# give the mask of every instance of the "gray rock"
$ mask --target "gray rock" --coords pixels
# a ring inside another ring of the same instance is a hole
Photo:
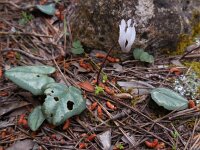
[[[144,47],[151,50],[166,49],[175,49],[177,44],[179,40],[180,35],[185,34],[191,33],[192,26],[194,26],[200,19],[200,0],[80,0],[76,7],[75,12],[71,17],[70,23],[71,23],[72,34],[74,39],[78,39],[85,45],[89,47],[100,49],[107,49],[111,47],[114,43],[118,41],[119,31],[119,24],[122,19],[134,19],[136,24],[136,40],[133,47]],[[195,13],[196,17],[193,17]]]

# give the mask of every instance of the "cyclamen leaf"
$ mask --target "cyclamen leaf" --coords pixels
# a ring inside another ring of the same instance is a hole
[[[84,50],[80,42],[81,41],[75,41],[75,43],[74,41],[72,45],[73,47],[71,50],[72,53],[75,54],[80,54],[84,53]]]
[[[48,85],[47,84],[46,88],[45,92],[44,92],[47,96],[44,103],[42,107],[42,110],[45,115],[48,122],[56,126],[61,124],[67,119],[75,115],[77,115],[81,113],[86,107],[86,101],[84,100],[80,90],[72,86],[68,87],[64,85],[56,83],[53,83]]]
[[[177,93],[169,89],[165,88],[156,88],[151,91],[151,96],[154,101],[160,106],[162,106],[168,110],[182,110],[187,108],[188,107],[188,103],[187,99],[186,99]]]
[[[139,60],[141,55],[144,51],[143,49],[136,48],[135,50],[134,48],[133,54],[135,59]]]
[[[55,13],[55,4],[49,4],[47,5],[36,5],[36,8],[40,10],[42,12],[48,15],[54,15]]]
[[[84,49],[82,48],[72,48],[71,51],[73,54],[80,54],[84,53]]]
[[[32,94],[37,95],[42,95],[44,91],[44,89],[43,89],[47,84],[55,82],[53,78],[48,77],[47,75],[52,73],[55,72],[55,68],[48,66],[21,66],[19,67],[11,68],[11,69],[6,71],[5,74],[6,77],[22,88],[31,92]]]
[[[154,61],[154,57],[151,55],[149,55],[146,61],[146,62],[151,63],[155,62]]]
[[[34,109],[31,113],[28,118],[28,125],[32,131],[36,131],[42,124],[45,119],[45,117],[42,112],[41,107],[42,106],[39,106],[35,108]]]
[[[149,55],[147,52],[143,52],[140,56],[140,60],[146,62],[147,62]]]

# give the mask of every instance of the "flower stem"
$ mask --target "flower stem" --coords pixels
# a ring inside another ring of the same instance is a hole
[[[105,63],[109,55],[114,47],[116,46],[117,42],[109,49],[109,50],[105,58],[104,59],[103,63],[102,63],[98,73],[97,76],[97,85],[99,85],[99,80],[102,69],[105,65]]]

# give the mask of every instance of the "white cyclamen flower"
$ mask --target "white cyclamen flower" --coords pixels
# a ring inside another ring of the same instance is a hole
[[[127,22],[127,25],[124,19],[123,20],[122,18],[121,23],[119,26],[120,31],[119,32],[119,39],[118,41],[121,48],[123,52],[129,52],[131,49],[131,47],[134,42],[136,35],[135,27],[133,26],[136,24],[133,24],[131,25],[132,20],[130,18]]]

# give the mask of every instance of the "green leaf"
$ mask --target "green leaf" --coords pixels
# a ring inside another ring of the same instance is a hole
[[[44,5],[36,5],[36,8],[42,12],[48,15],[54,15],[55,13],[55,5],[53,2],[52,4]]]
[[[104,73],[102,82],[104,83],[108,80],[108,76],[105,74]]]
[[[147,62],[149,55],[147,52],[143,52],[140,56],[140,60],[146,62]]]
[[[75,54],[80,54],[84,53],[84,50],[80,42],[81,41],[74,41],[72,45],[73,47],[71,50],[72,53]]]
[[[140,60],[144,62],[153,63],[154,61],[154,57],[153,56],[148,54],[147,52],[143,52],[140,57]]]
[[[38,106],[35,108],[34,109],[31,113],[28,118],[28,125],[32,131],[36,131],[42,124],[45,119],[45,117],[42,112],[41,107],[42,106]]]
[[[48,122],[56,126],[61,124],[67,119],[75,115],[77,115],[81,113],[86,107],[86,101],[84,100],[80,90],[72,86],[68,87],[64,85],[57,83],[53,83],[48,85],[47,84],[46,88],[45,92],[44,92],[47,96],[44,103],[43,102],[42,110],[45,115]]]
[[[139,60],[141,55],[144,51],[143,49],[136,48],[135,50],[134,48],[133,54],[134,58],[138,60]]]
[[[31,92],[32,94],[37,95],[42,95],[44,91],[44,88],[47,84],[55,82],[53,78],[48,77],[47,75],[52,73],[55,72],[55,68],[48,66],[19,66],[21,67],[10,68],[12,69],[8,70],[5,72],[5,76],[13,82],[22,88]]]
[[[177,93],[169,89],[165,88],[156,88],[151,91],[151,96],[154,101],[160,106],[163,106],[165,109],[170,110],[182,110],[187,108],[188,107],[188,103],[187,99],[186,99]]]
[[[95,95],[97,95],[104,92],[104,88],[103,88],[99,86],[95,86]]]
[[[152,63],[154,62],[154,57],[153,56],[148,54],[148,56],[144,59],[146,60],[142,60],[145,62]]]

